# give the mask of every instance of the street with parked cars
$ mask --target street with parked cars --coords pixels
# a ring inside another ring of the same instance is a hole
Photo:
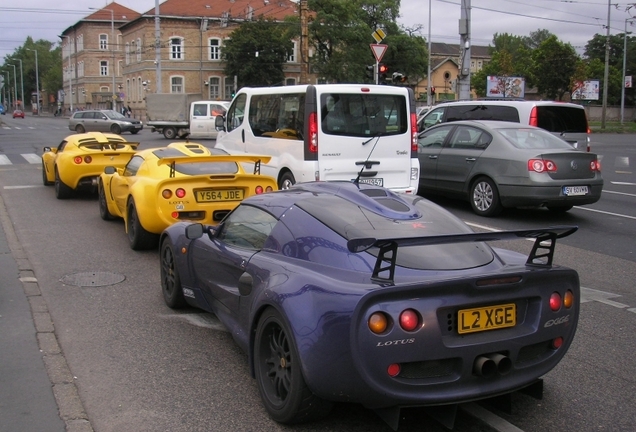
[[[260,217],[238,214],[219,235],[206,224],[177,223],[159,243],[159,249],[131,251],[123,220],[104,221],[96,191],[78,191],[62,201],[42,183],[56,180],[44,174],[43,148],[56,149],[69,135],[67,119],[28,116],[24,119],[4,119],[0,131],[0,207],[5,235],[16,237],[21,268],[39,288],[38,313],[48,312],[60,351],[44,348],[45,363],[61,356],[68,367],[68,378],[53,377],[53,389],[74,386],[81,409],[75,417],[86,420],[94,430],[207,430],[212,423],[219,430],[291,430],[275,422],[303,419],[295,400],[300,392],[320,404],[306,412],[317,421],[290,427],[299,431],[384,431],[447,430],[437,422],[453,418],[455,431],[495,430],[499,420],[520,431],[629,430],[636,421],[630,400],[636,389],[633,333],[636,328],[636,295],[632,282],[636,277],[636,178],[632,135],[590,134],[592,152],[572,151],[585,167],[597,166],[586,182],[598,200],[574,201],[567,212],[531,205],[500,206],[496,218],[478,213],[467,199],[454,199],[449,193],[420,193],[406,201],[380,194],[377,186],[362,185],[366,198],[352,198],[351,182],[340,188],[330,183],[249,198],[238,209],[268,211]],[[512,145],[521,151],[552,148],[554,136],[540,130],[470,121],[437,125],[420,134],[420,145],[426,148],[427,133],[446,128],[445,140],[474,146],[490,135],[487,150]],[[426,270],[413,267],[415,261],[405,250],[432,247],[400,243],[400,239],[424,239],[433,232],[468,239],[472,230],[479,235],[474,241],[502,239],[491,243],[465,243],[437,248],[439,255],[430,254],[434,270],[426,281],[440,292],[429,302],[444,301],[444,306],[419,307],[426,297],[408,295]],[[454,414],[441,409],[387,409],[410,404],[404,388],[432,383],[440,388],[439,399],[462,401]],[[526,384],[542,381],[525,393],[514,393],[507,403],[479,404],[441,391],[448,376],[459,393],[500,388],[494,395],[519,387],[517,370],[524,370]],[[168,145],[164,138],[145,129],[133,138],[139,151]],[[254,290],[273,309],[264,309],[252,333],[246,325],[259,302],[240,302]],[[441,273],[464,277],[476,297],[468,301],[466,292],[445,287]],[[344,284],[365,284],[368,294],[356,309],[356,299]],[[307,393],[295,369],[284,365],[302,363],[312,392]],[[485,322],[502,305],[501,329],[491,329]],[[556,187],[562,192],[582,186],[571,178]],[[500,277],[483,281],[480,272],[485,266]],[[533,243],[496,232],[507,232],[540,239]],[[600,195],[590,186],[600,170],[602,177]],[[562,172],[562,148],[551,161]],[[333,302],[326,312],[313,308],[312,303]],[[285,224],[278,222],[288,205],[294,208]],[[395,247],[372,255],[364,250],[388,247],[393,240]],[[252,248],[268,250],[266,254],[237,253]],[[218,295],[206,298],[206,286],[222,279],[210,289]],[[462,322],[477,331],[454,331]],[[214,148],[215,140],[200,140],[203,147]],[[52,333],[36,327],[39,340]],[[505,143],[498,138],[514,132],[514,138]],[[257,349],[243,351],[252,339]],[[354,344],[355,355],[343,348]],[[587,195],[577,188],[572,196]],[[187,283],[187,291],[173,289]],[[372,375],[386,365],[383,375]],[[249,239],[251,246],[235,244]],[[238,290],[229,289],[238,278]],[[435,358],[422,360],[429,351]]]

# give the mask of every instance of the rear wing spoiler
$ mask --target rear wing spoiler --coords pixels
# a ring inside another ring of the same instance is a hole
[[[78,148],[86,148],[93,147],[97,145],[100,146],[100,151],[108,150],[119,151],[123,150],[126,146],[130,146],[132,151],[136,151],[140,143],[136,142],[137,143],[131,142],[97,142],[93,141],[91,142],[86,142],[78,144]]]
[[[479,233],[458,234],[407,238],[355,238],[348,240],[347,245],[350,252],[356,253],[365,251],[373,247],[380,248],[371,280],[376,282],[393,284],[398,247],[418,246],[444,244],[509,240],[528,238],[534,238],[535,240],[532,250],[527,258],[526,265],[533,266],[548,267],[552,266],[553,257],[556,244],[556,239],[568,236],[578,230],[578,226],[558,226],[546,228]],[[389,272],[386,278],[379,275],[384,272]]]
[[[167,157],[159,159],[157,162],[158,166],[165,165],[170,165],[170,177],[174,177],[176,163],[182,164],[193,163],[220,162],[255,163],[254,174],[260,174],[260,167],[261,163],[267,163],[271,160],[271,156],[257,155],[213,155],[211,156],[185,156]]]

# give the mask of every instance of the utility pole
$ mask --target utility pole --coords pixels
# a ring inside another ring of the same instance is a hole
[[[308,55],[309,51],[308,44],[308,21],[307,14],[308,16],[307,0],[300,0],[300,10],[301,32],[300,61],[301,65],[300,72],[300,84],[308,84],[309,66]]]
[[[429,5],[428,28],[428,52],[427,83],[427,88],[426,92],[427,96],[427,106],[431,106],[433,101],[432,100],[431,89],[432,85],[431,80],[431,49],[432,45],[431,40],[431,21],[432,23],[431,14],[431,6],[432,0],[429,0],[428,7]]]
[[[160,11],[159,0],[155,0],[155,54],[156,76],[155,80],[156,82],[156,93],[162,93],[161,66],[161,42],[160,19]]]
[[[608,0],[607,30],[606,36],[605,51],[605,60],[604,77],[603,90],[602,105],[602,109],[601,130],[605,129],[606,121],[607,99],[608,88],[609,70],[609,63],[610,47],[609,43],[610,33],[610,20],[611,4],[611,0]]]
[[[461,13],[459,23],[460,45],[460,59],[458,85],[459,100],[469,100],[471,95],[470,80],[471,47],[470,38],[470,11],[471,5],[470,0],[461,0]]]

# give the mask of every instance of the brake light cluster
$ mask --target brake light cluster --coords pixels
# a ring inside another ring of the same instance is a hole
[[[411,143],[411,150],[413,153],[417,153],[418,149],[418,138],[417,119],[417,115],[416,113],[412,113],[410,114],[411,120],[411,134],[412,138]]]
[[[309,139],[309,151],[312,153],[318,153],[318,133],[317,116],[317,112],[311,112],[309,116],[309,123],[308,127]]]
[[[590,168],[592,172],[600,172],[601,170],[600,160],[596,159],[590,162]]]
[[[533,171],[538,173],[549,172],[557,172],[557,165],[553,161],[545,159],[529,159],[528,162],[528,170]]]
[[[563,298],[560,293],[555,291],[550,297],[549,302],[550,309],[555,312],[558,312],[562,307],[566,309],[570,309],[574,304],[574,295],[571,290],[567,290]]]
[[[372,313],[368,320],[368,327],[372,333],[380,335],[386,333],[394,325],[391,317],[386,312],[380,311]],[[402,311],[399,315],[397,322],[401,329],[408,332],[412,332],[418,329],[422,326],[422,317],[416,310],[408,308]]]
[[[83,157],[79,156],[74,157],[74,163],[79,165],[80,164],[84,163],[89,164],[92,162],[92,157],[89,155],[87,155],[82,158]]]

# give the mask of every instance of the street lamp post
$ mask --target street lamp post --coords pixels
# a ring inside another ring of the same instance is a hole
[[[40,101],[39,80],[39,76],[38,57],[38,53],[36,49],[26,49],[35,53],[35,57],[36,79],[36,112],[38,116],[40,113],[40,104],[39,106]]]
[[[8,65],[13,67],[14,71],[14,109],[17,109],[17,77],[16,66],[12,64],[8,64]]]
[[[14,59],[20,62],[21,80],[21,92],[22,102],[21,107],[24,112],[25,105],[24,92],[23,72],[23,64],[21,59]]]
[[[623,71],[622,75],[623,77],[623,81],[621,91],[621,126],[624,122],[624,112],[625,90],[626,69],[627,47],[627,22],[631,20],[633,24],[633,18],[626,18],[625,21],[624,44],[623,61]]]
[[[116,78],[115,73],[116,69],[115,64],[115,52],[114,48],[115,42],[114,19],[114,10],[105,8],[101,9],[89,7],[90,10],[105,10],[111,12],[111,42],[109,43],[109,47],[111,52],[112,62],[112,108],[115,109],[116,91]]]
[[[5,103],[7,100],[6,96],[8,95],[8,101],[7,110],[10,108],[11,104],[11,96],[9,87],[10,83],[10,76],[8,71],[4,71],[4,72],[6,76],[6,80],[5,99]]]
[[[59,35],[60,38],[67,38],[68,44],[69,49],[68,50],[69,61],[68,62],[69,86],[69,103],[71,114],[73,111],[73,107],[72,88],[72,84],[71,61],[71,56],[72,52],[71,45],[71,40],[70,36],[64,35]]]

